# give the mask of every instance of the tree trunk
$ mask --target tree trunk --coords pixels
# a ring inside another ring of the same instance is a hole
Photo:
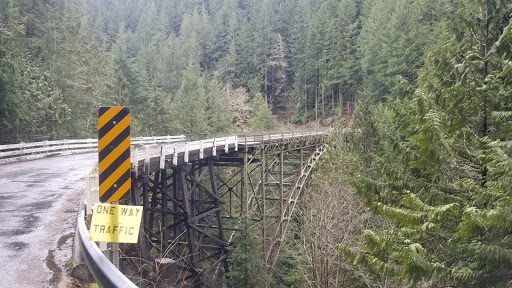
[[[305,115],[307,115],[308,111],[307,104],[308,106],[307,92],[308,91],[304,90],[304,107]]]
[[[487,93],[484,92],[484,95],[482,111],[483,115],[482,132],[482,136],[485,137],[487,136],[488,124],[488,98]],[[488,6],[488,2],[486,2],[485,17],[486,21],[486,25],[485,29],[486,29],[484,37],[485,37],[483,56],[486,57],[488,52],[489,32],[489,20],[488,12],[489,8]],[[481,186],[484,187],[486,186],[487,178],[487,167],[485,163],[484,163],[481,170],[482,181]],[[484,63],[483,79],[487,78],[488,72],[488,60],[486,59]],[[484,80],[484,85],[487,85],[487,81]]]
[[[339,85],[338,90],[339,103],[340,113],[340,117],[342,116],[343,112],[343,100],[341,92],[341,88]]]
[[[332,114],[335,115],[335,96],[334,87],[332,87],[331,92],[331,96],[332,110]]]
[[[318,68],[316,68],[316,88],[315,105],[315,119],[318,119],[318,102],[319,90],[318,92],[319,86],[319,74],[320,72]],[[316,56],[315,58],[315,64],[316,62]]]
[[[323,88],[322,91],[322,116],[325,116],[325,92]]]
[[[306,116],[308,112],[308,106],[307,108],[308,103],[307,92],[307,88],[306,77],[304,77],[304,102],[305,100],[304,104],[305,114]],[[304,74],[305,76],[305,73]]]
[[[316,86],[315,97],[315,120],[318,119],[318,85]]]
[[[265,53],[264,70],[264,83],[265,97],[265,101],[267,105],[269,104],[268,99],[267,80],[268,82],[267,67],[267,61],[266,50]]]

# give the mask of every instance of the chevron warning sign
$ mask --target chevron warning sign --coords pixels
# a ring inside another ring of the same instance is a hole
[[[99,196],[101,202],[111,202],[121,200],[129,197],[131,184],[130,178],[130,110],[126,107],[100,107],[98,110],[98,132],[99,174]]]

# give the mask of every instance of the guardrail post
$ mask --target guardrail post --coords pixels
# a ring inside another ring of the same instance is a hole
[[[43,145],[46,149],[48,146],[48,142],[49,141],[45,140]],[[45,153],[42,153],[48,155],[49,153],[50,152],[46,150]]]
[[[225,153],[228,153],[229,149],[229,146],[228,137],[225,137],[225,145],[224,149]]]
[[[216,151],[216,147],[217,145],[216,140],[217,142],[216,138],[214,138],[213,143],[213,147],[212,154],[213,156],[217,156]]]
[[[135,177],[137,178],[139,176],[138,173],[138,147],[134,147],[133,151],[132,149],[131,152],[131,156],[132,162],[134,166],[135,172]]]
[[[165,162],[166,150],[167,150],[165,145],[161,145],[161,149],[160,162],[160,169],[165,169]]]
[[[88,177],[86,184],[86,188],[89,192],[88,196],[86,200],[86,214],[88,220],[92,214],[93,208],[94,203],[99,203],[99,185],[98,166],[96,165],[92,170]]]
[[[99,248],[108,260],[111,262],[111,251],[108,250],[108,243],[106,242],[98,242],[98,246]]]
[[[24,156],[24,148],[25,142],[20,142],[21,146],[20,147],[20,151],[22,152],[19,154]]]
[[[203,140],[200,140],[200,145],[199,158],[202,159],[204,158],[204,153]]]
[[[150,146],[146,145],[144,147],[145,151],[144,168],[144,174],[148,174],[150,170]]]
[[[178,158],[177,160],[178,155],[176,145],[174,145],[173,161],[173,165],[176,166],[177,164],[177,162]]]

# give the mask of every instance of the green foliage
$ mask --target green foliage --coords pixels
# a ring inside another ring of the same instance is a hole
[[[1,0],[0,5],[0,107],[2,143],[42,139],[94,137],[96,133],[96,109],[102,105],[125,105],[130,107],[132,116],[132,134],[140,136],[205,130],[186,128],[172,116],[172,109],[184,104],[184,83],[192,80],[187,74],[191,61],[196,65],[196,75],[201,83],[208,83],[207,79],[218,79],[220,87],[228,85],[234,89],[246,89],[253,95],[260,93],[274,111],[292,115],[297,104],[303,108],[305,121],[317,115],[321,104],[324,115],[344,106],[344,101],[353,101],[361,83],[357,47],[357,40],[361,26],[358,17],[363,1],[314,1],[310,0],[260,1],[166,1],[154,0],[144,3],[133,0],[93,1],[76,0],[23,1]],[[19,104],[22,100],[15,90],[16,65],[26,65],[43,73],[53,92],[41,88],[39,92],[60,103],[51,107],[68,107],[69,120],[61,112],[53,111],[60,116],[50,124],[41,126],[53,127],[51,133],[43,130],[35,132],[23,130],[24,121],[46,121],[42,111],[35,114]],[[210,131],[226,131],[227,119],[215,119]],[[273,126],[272,121],[266,121],[261,129]],[[215,104],[214,97],[206,96],[208,103]],[[223,113],[205,116],[212,120]],[[248,130],[247,123],[237,129]],[[204,99],[200,92],[196,99]],[[198,90],[210,90],[209,86]]]
[[[229,100],[226,89],[223,88],[217,78],[215,78],[210,81],[208,86],[207,101],[207,119],[209,127],[209,131],[214,133],[225,132],[230,130],[233,123],[234,116],[228,104]]]
[[[362,23],[361,35],[358,39],[362,70],[364,74],[364,88],[374,100],[381,101],[387,98],[403,97],[409,95],[414,89],[418,68],[422,67],[424,49],[426,45],[438,37],[440,30],[438,26],[439,11],[445,10],[446,0],[428,1],[384,0],[386,1],[369,1],[370,5],[368,16]]]
[[[253,131],[270,131],[276,127],[275,118],[270,108],[264,100],[261,94],[258,93],[253,96],[252,101],[252,111],[250,121],[250,126]]]
[[[204,89],[197,66],[191,62],[188,67],[183,76],[181,86],[172,105],[171,110],[170,119],[168,119],[172,128],[175,133],[194,134],[198,134],[207,132],[208,126],[206,115],[206,98]]]
[[[243,217],[238,227],[240,231],[235,237],[233,241],[233,250],[230,254],[229,263],[230,261],[230,271],[226,276],[228,277],[227,281],[228,287],[245,287],[252,288],[267,287],[267,283],[269,282],[269,276],[265,269],[265,265],[263,262],[262,257],[257,257],[258,253],[262,253],[261,240],[258,234],[258,229],[252,225],[252,220]]]
[[[417,88],[413,95],[377,106],[364,102],[356,117],[356,130],[348,133],[351,141],[345,149],[357,163],[366,163],[362,166],[350,167],[354,185],[374,212],[394,222],[394,227],[380,231],[366,231],[361,238],[362,250],[343,246],[340,251],[355,265],[365,266],[370,273],[381,274],[400,279],[406,285],[432,287],[446,286],[457,287],[506,287],[512,279],[507,271],[511,268],[509,233],[510,221],[510,183],[511,179],[510,120],[510,81],[508,64],[511,56],[502,47],[508,46],[511,6],[495,1],[454,1],[444,15],[449,23],[442,22],[444,33],[425,51],[425,64],[418,74]],[[389,96],[394,94],[392,87],[375,77]],[[382,91],[368,94],[373,97]]]

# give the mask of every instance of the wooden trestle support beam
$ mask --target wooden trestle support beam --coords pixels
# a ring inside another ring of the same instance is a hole
[[[279,252],[296,204],[312,167],[325,150],[326,135],[304,139],[277,142],[241,145],[238,150],[202,159],[197,158],[192,162],[173,165],[171,161],[166,161],[164,169],[143,169],[147,172],[132,178],[132,199],[134,204],[144,206],[144,233],[140,233],[139,246],[139,256],[146,263],[155,263],[153,259],[160,258],[170,258],[178,262],[177,281],[189,287],[219,287],[225,274],[230,269],[227,260],[229,244],[237,230],[240,218],[247,215],[261,228],[264,250],[261,255],[270,271],[275,267]],[[141,272],[144,278],[149,278],[149,265],[142,265]]]

